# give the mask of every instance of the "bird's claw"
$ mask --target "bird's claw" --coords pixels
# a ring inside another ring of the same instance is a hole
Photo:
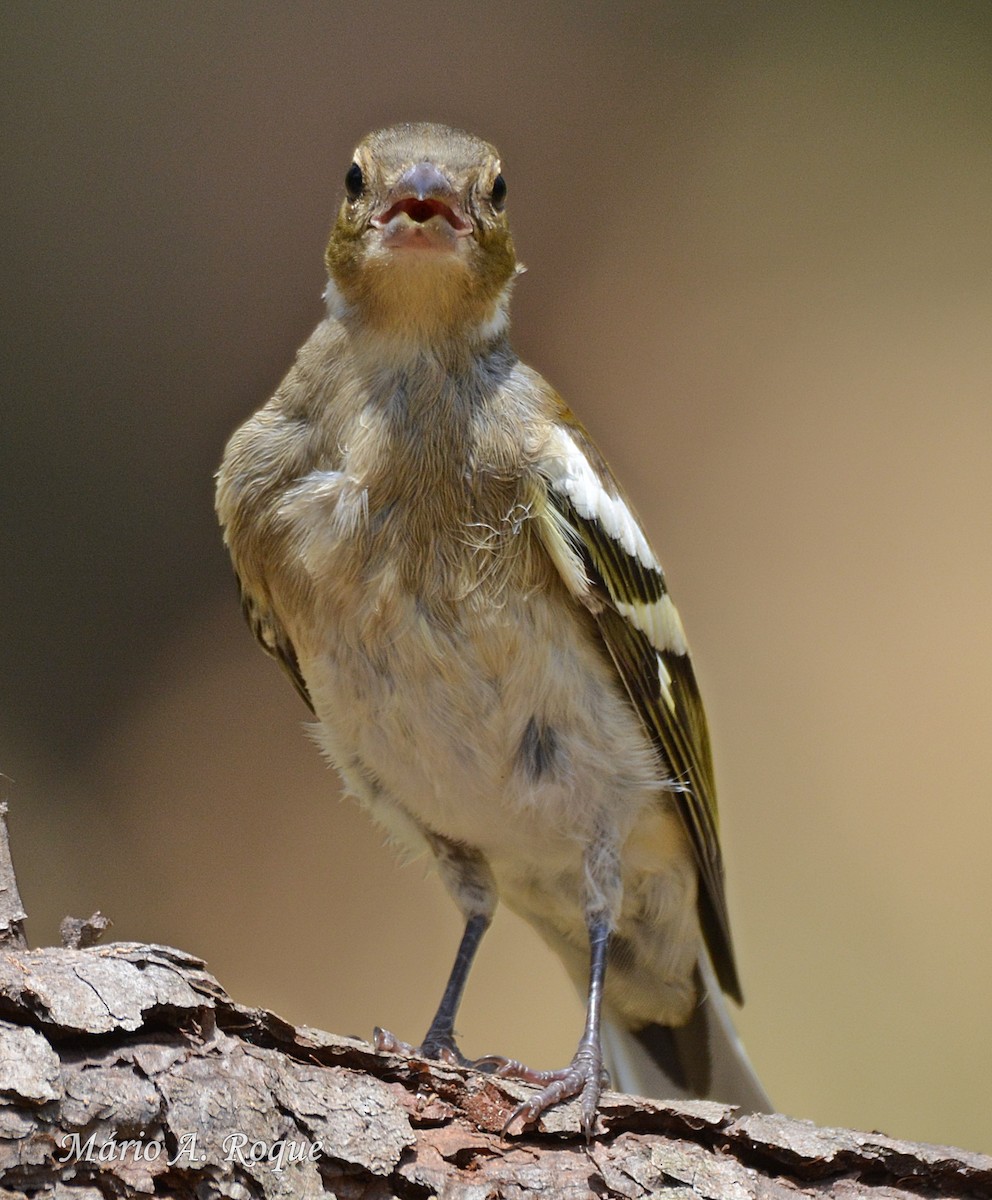
[[[419,1048],[400,1040],[387,1030],[376,1026],[373,1037],[375,1051],[415,1058],[438,1060],[448,1065],[467,1066],[502,1078],[515,1079],[542,1088],[536,1095],[516,1106],[502,1126],[502,1135],[506,1136],[519,1120],[522,1128],[535,1123],[551,1106],[578,1095],[581,1103],[581,1125],[587,1140],[592,1138],[602,1089],[610,1081],[598,1045],[582,1043],[568,1067],[556,1070],[536,1070],[516,1060],[493,1054],[473,1060],[467,1059],[458,1048],[452,1036],[429,1033]]]
[[[520,1120],[523,1127],[532,1124],[548,1109],[563,1100],[579,1095],[581,1101],[582,1127],[587,1140],[592,1139],[601,1091],[609,1080],[598,1045],[582,1044],[568,1067],[559,1070],[541,1071],[529,1068],[515,1060],[491,1056],[476,1060],[474,1065],[482,1069],[490,1069],[497,1077],[518,1079],[541,1087],[541,1091],[535,1096],[517,1106],[510,1114],[502,1128],[502,1135],[507,1135],[514,1124]]]
[[[373,1033],[373,1046],[377,1052],[394,1054],[399,1056],[437,1061],[453,1066],[473,1066],[473,1062],[464,1056],[451,1036],[433,1036],[429,1033],[420,1047],[414,1046],[397,1038],[390,1031],[375,1026]]]
[[[417,1049],[411,1045],[398,1039],[391,1032],[380,1027],[376,1026],[373,1031],[372,1043],[376,1052],[392,1054],[409,1057],[417,1056]]]
[[[517,1060],[498,1055],[487,1055],[473,1061],[472,1066],[477,1069],[500,1078],[511,1078],[539,1086],[550,1083],[564,1072],[532,1069]]]

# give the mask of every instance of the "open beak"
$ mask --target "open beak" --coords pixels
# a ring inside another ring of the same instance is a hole
[[[407,169],[389,192],[384,208],[371,220],[372,225],[382,231],[382,243],[389,248],[439,250],[453,250],[459,238],[471,235],[472,227],[464,212],[457,193],[448,177],[433,163],[421,162]]]

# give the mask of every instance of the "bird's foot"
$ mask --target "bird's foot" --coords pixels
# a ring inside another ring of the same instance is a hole
[[[376,1026],[373,1033],[373,1046],[377,1052],[396,1054],[408,1057],[440,1061],[448,1065],[467,1066],[475,1066],[474,1062],[463,1055],[458,1047],[452,1034],[429,1031],[421,1045],[417,1047],[398,1039],[390,1032]]]
[[[515,1060],[489,1055],[471,1064],[479,1069],[489,1071],[499,1077],[517,1079],[542,1087],[541,1092],[516,1107],[505,1122],[502,1131],[504,1136],[519,1119],[522,1128],[537,1120],[546,1110],[563,1100],[580,1095],[582,1128],[588,1141],[592,1139],[601,1091],[610,1079],[604,1065],[600,1046],[595,1042],[583,1040],[571,1062],[565,1069],[546,1071],[534,1070]]]

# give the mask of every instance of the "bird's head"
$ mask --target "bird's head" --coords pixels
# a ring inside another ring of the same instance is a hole
[[[327,248],[326,261],[330,277],[329,304],[338,316],[353,317],[364,329],[423,342],[469,337],[489,340],[505,327],[510,284],[518,268],[505,212],[506,187],[496,149],[480,139],[440,125],[408,123],[370,134],[359,144],[345,176],[345,196]]]

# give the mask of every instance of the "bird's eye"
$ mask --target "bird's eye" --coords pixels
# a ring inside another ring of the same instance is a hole
[[[502,174],[498,174],[493,182],[491,194],[491,201],[493,208],[497,211],[501,211],[505,204],[507,189],[506,182]]]
[[[364,189],[364,178],[362,170],[357,162],[353,162],[346,174],[345,179],[345,188],[347,196],[352,201],[357,200],[361,195]]]

